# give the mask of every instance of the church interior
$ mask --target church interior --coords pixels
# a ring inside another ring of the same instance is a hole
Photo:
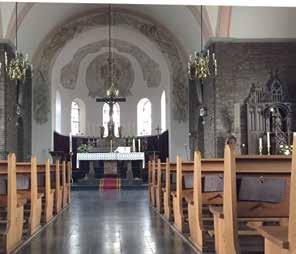
[[[84,3],[22,2],[0,1],[0,253],[44,253],[159,254],[204,253],[231,254],[247,253],[288,254],[296,253],[296,153],[292,149],[296,142],[296,30],[293,21],[296,16],[296,7],[126,4]]]

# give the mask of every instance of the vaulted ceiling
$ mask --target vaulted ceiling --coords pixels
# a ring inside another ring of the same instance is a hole
[[[296,27],[292,21],[296,19],[296,8],[254,7],[227,7],[207,6],[203,12],[204,36],[205,40],[211,37],[256,38],[296,38]],[[19,13],[18,17],[19,29],[19,46],[23,51],[28,53],[33,56],[40,44],[48,34],[61,24],[70,19],[83,15],[88,12],[93,12],[98,8],[107,7],[104,5],[85,4],[39,3],[19,3]],[[179,41],[184,50],[188,53],[200,47],[200,6],[180,6],[136,5],[116,5],[115,7],[137,12],[152,19],[158,24],[167,28]],[[0,5],[0,34],[1,38],[14,41],[15,33],[15,3],[2,2]]]

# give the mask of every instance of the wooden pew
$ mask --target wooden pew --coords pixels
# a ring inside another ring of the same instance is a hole
[[[152,174],[151,163],[152,163],[149,159],[148,164],[148,201],[150,207],[152,203]]]
[[[71,161],[68,161],[67,164],[67,186],[68,190],[67,203],[70,204],[71,198],[71,190],[72,174],[72,165]]]
[[[193,189],[184,189],[183,186],[183,172],[186,174],[193,174],[193,162],[182,162],[181,157],[177,155],[176,164],[176,191],[171,191],[171,193],[173,201],[174,224],[177,229],[181,232],[185,232],[185,221],[187,216],[186,215],[187,208],[184,207],[185,197],[187,195],[193,192]]]
[[[57,160],[55,165],[51,165],[51,172],[52,170],[55,172],[53,181],[55,190],[54,208],[54,213],[57,214],[61,211],[62,207],[63,198],[63,194],[62,187],[60,181],[60,175],[61,177],[60,168],[60,164],[59,160]]]
[[[0,172],[1,176],[7,176],[7,195],[1,195],[0,199],[0,203],[1,207],[7,208],[7,217],[5,221],[1,221],[1,225],[4,225],[4,230],[0,230],[0,238],[1,246],[5,253],[9,253],[19,246],[22,242],[23,229],[24,213],[24,205],[27,200],[17,196],[16,177],[16,159],[14,154],[8,154],[8,162],[2,161],[0,163]]]
[[[37,161],[35,156],[32,156],[31,161],[31,163],[17,163],[16,166],[16,170],[17,174],[22,175],[30,175],[30,186],[28,190],[17,191],[21,194],[21,195],[29,201],[30,210],[29,211],[29,217],[28,226],[29,234],[32,235],[39,229],[41,225],[42,203],[42,197],[45,195],[42,193],[38,193],[37,172]]]
[[[164,176],[166,168],[166,163],[161,163],[160,159],[157,160],[156,174],[157,174],[156,178],[157,180],[155,188],[156,202],[156,208],[159,213],[163,213],[164,211],[164,205],[163,192],[163,188],[165,185],[165,178]]]
[[[235,157],[234,147],[226,144],[224,154],[224,181],[223,208],[212,206],[210,208],[214,218],[215,249],[217,254],[241,253],[239,242],[239,220],[251,221],[255,224],[260,225],[264,222],[270,221],[279,222],[284,221],[289,207],[289,192],[291,165],[291,159],[287,156],[255,156]],[[238,199],[237,192],[241,190],[237,188],[238,177],[241,177],[241,187],[242,189],[243,179],[247,176],[252,176],[254,181],[255,179],[259,185],[265,183],[281,178],[284,182],[284,192],[280,202],[273,202],[262,200],[243,200],[243,198]]]
[[[53,217],[54,200],[54,196],[55,190],[51,188],[51,168],[50,161],[48,160],[47,159],[44,165],[39,165],[37,166],[38,170],[37,170],[39,175],[39,173],[44,173],[44,185],[39,185],[38,190],[39,192],[43,192],[44,193],[43,212],[43,222],[48,223]]]
[[[156,207],[156,192],[155,194],[157,180],[156,178],[157,174],[156,176],[155,160],[151,161],[151,178],[152,176],[151,183],[151,207]]]
[[[66,178],[66,161],[63,161],[62,164],[62,173],[61,171],[62,177],[62,207],[64,210],[68,204],[68,194],[69,190]]]
[[[211,176],[220,177],[223,172],[223,159],[201,159],[201,154],[197,150],[194,154],[194,162],[193,185],[193,193],[186,194],[185,198],[188,204],[188,215],[190,238],[199,251],[204,251],[206,247],[206,241],[209,237],[209,230],[212,231],[214,226],[211,227],[211,222],[213,221],[208,211],[207,207],[210,205],[222,205],[223,201],[223,191],[217,190],[217,189],[206,192],[205,187],[206,178]]]
[[[169,221],[173,220],[173,201],[171,193],[173,191],[175,191],[175,183],[172,183],[172,177],[174,173],[176,176],[176,163],[170,163],[168,159],[166,160],[165,173],[165,186],[163,189],[163,199],[164,213],[164,217]]]
[[[289,205],[289,209],[285,211],[288,217],[288,222],[286,225],[270,226],[265,226],[253,224],[250,223],[249,225],[257,230],[258,233],[264,237],[264,254],[285,254],[292,253],[290,254],[296,253],[296,187],[296,152],[293,148],[292,160],[291,175],[290,190]],[[296,146],[296,137],[294,133],[293,146],[294,149]]]

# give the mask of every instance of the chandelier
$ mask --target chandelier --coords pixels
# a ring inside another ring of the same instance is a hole
[[[18,4],[16,1],[15,12],[15,29],[16,33],[15,37],[16,43],[16,49],[14,57],[9,60],[8,61],[8,56],[6,51],[5,54],[5,60],[4,64],[5,70],[7,75],[10,80],[23,81],[26,79],[26,75],[28,70],[31,69],[32,72],[32,66],[29,61],[28,58],[28,54],[24,55],[23,53],[19,52],[18,51],[18,39],[17,35],[18,23],[17,24],[18,16]],[[2,65],[1,63],[0,68]]]
[[[115,98],[119,96],[119,91],[115,84],[113,80],[113,79],[114,59],[112,54],[111,45],[112,40],[111,39],[111,25],[112,19],[111,21],[112,15],[111,4],[109,4],[109,8],[108,23],[108,47],[109,53],[108,58],[109,76],[109,82],[110,86],[107,90],[106,93],[107,97],[111,98]]]
[[[217,62],[215,57],[215,53],[210,54],[210,50],[204,50],[203,47],[203,18],[202,20],[203,15],[202,11],[203,9],[201,5],[201,22],[200,20],[201,28],[201,41],[200,43],[201,47],[201,51],[199,52],[194,52],[194,54],[190,56],[190,58],[188,64],[188,75],[190,80],[196,79],[203,80],[208,78],[209,77],[213,77],[217,76]]]

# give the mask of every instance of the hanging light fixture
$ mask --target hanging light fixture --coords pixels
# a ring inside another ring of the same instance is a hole
[[[199,52],[194,52],[194,53],[193,57],[191,54],[188,64],[188,73],[189,79],[196,79],[203,80],[208,78],[209,77],[215,77],[217,74],[217,62],[215,57],[215,53],[210,54],[210,50],[204,50],[203,47],[203,8],[201,5],[201,22],[200,20],[201,28],[201,39],[200,43],[201,47],[201,51]]]
[[[15,56],[9,60],[7,52],[5,52],[5,60],[4,64],[5,70],[7,75],[10,80],[23,81],[26,79],[26,75],[28,70],[31,69],[32,72],[32,66],[29,61],[28,58],[28,54],[24,55],[23,53],[19,52],[18,51],[18,32],[17,34],[18,26],[18,22],[17,24],[18,18],[18,4],[16,1],[15,10],[15,33],[16,31],[15,40],[15,44],[16,48],[15,52]]]
[[[112,54],[111,45],[111,31],[112,15],[111,4],[109,4],[109,11],[108,20],[109,26],[108,26],[109,44],[109,53],[108,58],[109,76],[109,82],[110,86],[107,90],[106,93],[107,97],[111,98],[115,98],[119,96],[119,91],[114,82],[113,77],[114,63],[114,59]]]

